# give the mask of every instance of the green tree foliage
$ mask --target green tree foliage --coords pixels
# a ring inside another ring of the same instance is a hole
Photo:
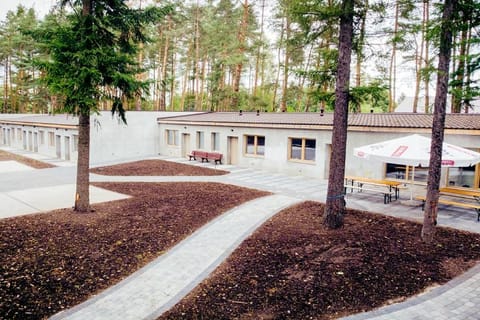
[[[480,37],[479,33],[480,21],[480,2],[471,0],[458,1],[458,8],[454,18],[455,23],[454,34],[454,64],[450,82],[450,91],[452,95],[452,102],[451,111],[456,113],[464,111],[467,112],[472,108],[473,101],[477,100],[480,95],[480,81],[478,77],[475,77],[475,73],[480,69]]]
[[[31,63],[33,57],[37,55],[37,43],[27,34],[21,31],[34,29],[38,22],[35,13],[33,9],[27,9],[20,5],[15,12],[11,11],[7,14],[5,21],[0,24],[0,64],[3,68],[3,76],[2,87],[3,91],[2,100],[2,112],[45,112],[44,108],[45,104],[43,95],[44,91],[42,86],[38,86],[36,80],[39,75]]]
[[[67,16],[66,20],[50,21],[39,28],[34,35],[49,55],[49,60],[37,60],[38,67],[46,73],[43,80],[48,86],[53,94],[58,95],[63,101],[63,111],[76,115],[87,114],[98,111],[99,101],[110,99],[113,103],[113,112],[118,112],[123,120],[125,110],[124,101],[140,91],[146,90],[147,84],[136,79],[135,75],[143,70],[134,59],[138,48],[137,44],[148,41],[144,34],[143,25],[154,22],[167,13],[167,9],[160,10],[153,8],[142,10],[129,9],[124,1],[118,0],[113,1],[95,0],[93,4],[92,14],[82,15],[81,8],[76,6],[82,1],[73,1],[73,7],[74,13]]]
[[[141,70],[135,59],[139,44],[148,41],[144,34],[144,26],[157,21],[171,10],[170,7],[160,9],[151,7],[144,10],[130,9],[123,0],[79,0],[71,1],[64,0],[60,2],[63,7],[70,3],[73,13],[67,15],[65,20],[51,21],[32,33],[49,55],[49,60],[38,61],[37,65],[45,73],[43,79],[53,94],[62,100],[62,111],[79,116],[79,129],[77,179],[77,189],[75,199],[75,210],[81,212],[89,212],[89,155],[90,115],[98,111],[100,102],[106,100],[112,102],[112,113],[118,113],[122,120],[126,123],[124,102],[146,90],[146,84],[135,77]]]

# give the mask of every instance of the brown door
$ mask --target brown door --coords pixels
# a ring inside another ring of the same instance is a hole
[[[227,160],[227,164],[231,164],[234,165],[238,164],[238,137],[230,137],[232,136],[228,137],[228,141]]]
[[[190,138],[190,134],[186,133],[185,133],[183,134],[182,135],[182,144],[181,149],[182,147],[182,157],[188,157],[188,153],[189,155],[191,151]]]

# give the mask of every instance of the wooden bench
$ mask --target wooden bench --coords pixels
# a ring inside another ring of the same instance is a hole
[[[390,192],[394,192],[395,200],[399,199],[399,194],[401,182],[397,181],[388,180],[382,179],[376,179],[363,177],[351,176],[345,176],[345,185],[350,184],[353,186],[355,184],[360,187],[363,187],[363,185],[368,185],[378,187],[384,187],[388,188]]]
[[[222,156],[222,154],[221,153],[213,152],[208,152],[207,155],[207,163],[209,159],[210,160],[212,160],[216,163],[214,164],[221,164]]]
[[[396,192],[390,190],[377,188],[366,188],[362,185],[358,185],[344,184],[345,191],[345,195],[347,193],[347,189],[351,189],[352,194],[353,190],[357,190],[359,192],[367,192],[378,193],[383,194],[384,200],[384,204],[386,204],[392,201],[392,197],[395,193]]]
[[[189,159],[189,161],[193,159],[193,160],[197,160],[198,157],[203,163],[205,159],[207,161],[208,161],[207,156],[207,152],[204,151],[194,150],[189,154],[188,153]]]
[[[438,202],[440,204],[459,207],[469,209],[475,209],[475,210],[477,214],[477,221],[480,221],[480,203],[459,202],[457,201],[450,200],[444,199],[439,199]],[[425,210],[426,196],[418,196],[414,199],[422,201],[422,210]]]
[[[188,154],[189,160],[201,160],[201,162],[207,161],[211,160],[215,162],[215,164],[221,164],[221,161],[223,156],[221,153],[215,152],[208,152],[196,150],[192,150],[190,154]]]

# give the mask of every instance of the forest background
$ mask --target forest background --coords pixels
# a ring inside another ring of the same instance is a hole
[[[141,47],[137,59],[144,71],[138,77],[149,82],[149,90],[127,103],[129,110],[208,111],[260,110],[264,112],[333,110],[338,38],[338,20],[329,19],[335,1],[275,0],[191,0],[182,2],[174,1],[176,11],[159,24],[147,30],[152,42]],[[438,48],[439,21],[441,14],[438,1],[424,0],[371,1],[359,1],[354,22],[354,36],[350,98],[350,112],[394,112],[402,102],[407,104],[409,112],[432,112]],[[42,75],[35,67],[34,60],[47,54],[27,32],[38,28],[48,28],[48,24],[61,24],[64,13],[54,6],[55,1],[43,0],[42,10],[20,6],[8,12],[0,23],[0,113],[50,113],[60,109],[61,99],[50,94],[41,81]],[[451,67],[449,112],[471,112],[479,96],[480,34],[480,4],[470,0],[471,14],[465,16],[465,24],[455,33]],[[129,2],[132,7],[141,8],[156,1],[137,0]],[[111,106],[105,100],[99,109],[109,110]],[[45,14],[45,7],[52,8]],[[163,5],[167,1],[157,1]]]

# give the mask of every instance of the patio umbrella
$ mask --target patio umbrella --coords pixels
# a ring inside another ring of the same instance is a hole
[[[360,158],[377,160],[385,162],[403,165],[429,167],[431,139],[417,134],[413,134],[408,136],[360,147],[354,149],[354,155]],[[465,167],[473,165],[480,162],[480,153],[447,143],[443,143],[442,152],[442,166],[447,167]]]
[[[416,166],[428,167],[430,158],[431,139],[417,134],[413,134],[405,137],[359,147],[354,149],[354,155],[360,158],[371,160],[376,160],[384,162],[402,165],[413,166],[413,171]],[[465,167],[474,165],[480,161],[480,153],[447,143],[443,143],[442,152],[442,167]],[[413,184],[413,173],[412,179]]]

